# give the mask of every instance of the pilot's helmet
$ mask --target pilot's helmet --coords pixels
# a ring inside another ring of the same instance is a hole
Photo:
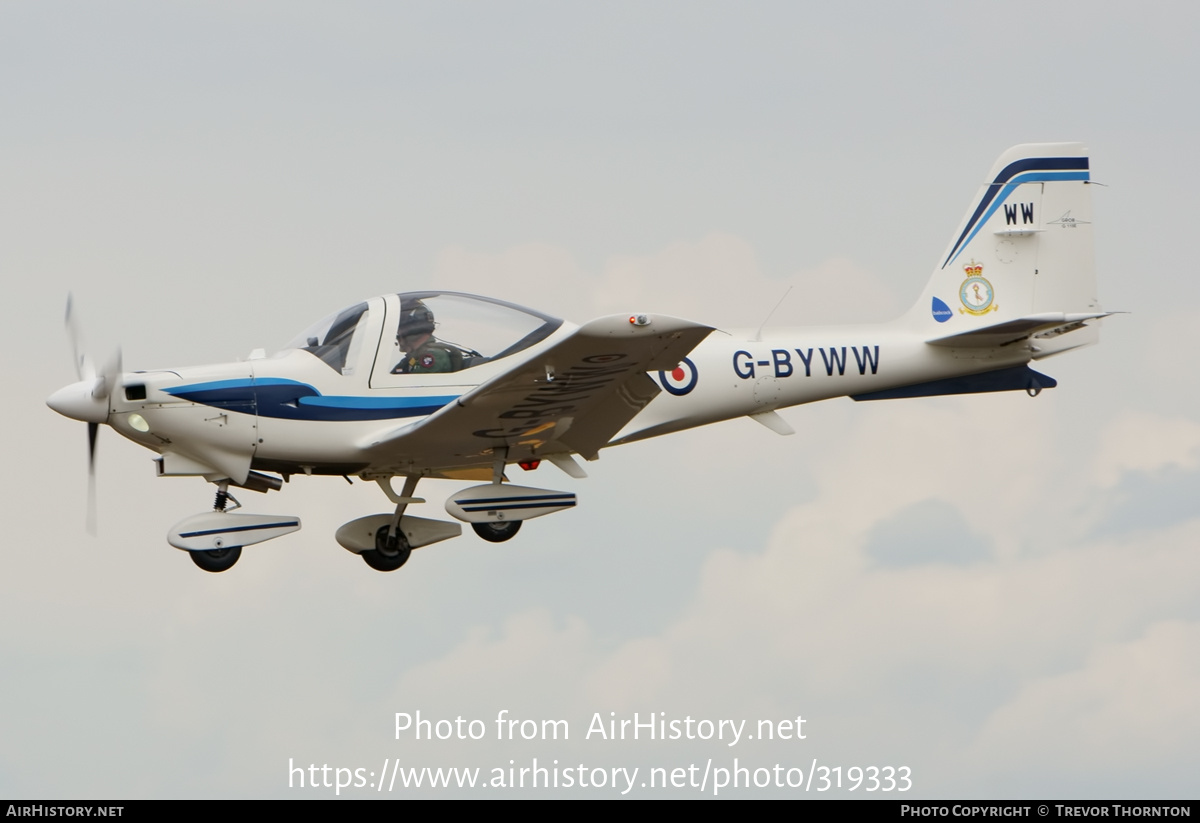
[[[425,304],[419,301],[415,301],[402,305],[397,333],[397,338],[413,337],[425,334],[432,334],[435,328],[435,322],[433,313]]]

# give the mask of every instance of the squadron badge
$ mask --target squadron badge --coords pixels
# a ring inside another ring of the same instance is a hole
[[[990,282],[982,276],[983,266],[973,260],[963,267],[967,277],[960,286],[959,295],[963,307],[959,313],[966,313],[977,316],[983,315],[999,308],[994,303],[994,291]]]

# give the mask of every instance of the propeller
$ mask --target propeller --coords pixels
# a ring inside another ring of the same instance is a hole
[[[78,382],[59,390],[46,401],[50,407],[62,415],[88,423],[88,483],[87,526],[89,533],[96,534],[96,477],[95,473],[96,451],[100,424],[107,421],[110,398],[113,392],[120,388],[122,371],[122,357],[119,347],[108,359],[98,374],[91,358],[83,351],[82,335],[73,305],[72,295],[68,295],[65,322]]]
[[[78,380],[85,380],[85,373],[89,378],[94,375],[94,369],[86,356],[80,353],[82,346],[82,337],[73,308],[73,295],[69,293],[66,304],[65,323],[72,350],[73,362]]]
[[[97,534],[95,458],[99,427],[98,423],[88,422],[88,489],[86,519],[86,526],[88,533],[94,536]]]

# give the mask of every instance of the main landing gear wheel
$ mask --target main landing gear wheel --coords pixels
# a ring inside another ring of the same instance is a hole
[[[242,546],[231,547],[209,550],[189,551],[192,560],[199,568],[208,572],[217,573],[230,569],[240,558]]]
[[[489,542],[498,543],[506,541],[515,536],[519,530],[523,521],[516,520],[494,523],[489,522],[483,523],[471,523],[472,527],[478,536]]]
[[[393,537],[389,537],[389,526],[382,526],[376,533],[375,539],[376,549],[361,551],[361,557],[370,567],[376,570],[385,572],[397,570],[406,563],[410,556],[412,550],[402,532]]]

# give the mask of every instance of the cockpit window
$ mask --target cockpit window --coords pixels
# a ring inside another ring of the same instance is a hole
[[[391,330],[396,342],[393,373],[445,372],[460,371],[516,353],[544,339],[562,325],[561,320],[507,302],[452,292],[411,292],[399,294],[400,315]]]
[[[353,366],[347,366],[348,359],[352,346],[357,350],[361,343],[361,335],[355,334],[365,323],[368,316],[368,304],[363,302],[315,323],[288,344],[288,348],[298,348],[312,353],[340,374],[353,374]]]

